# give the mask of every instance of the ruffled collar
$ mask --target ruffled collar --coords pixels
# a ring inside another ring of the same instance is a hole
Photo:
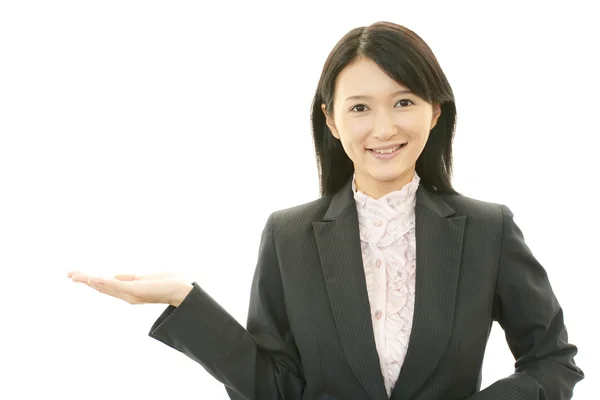
[[[355,174],[353,174],[352,181],[352,188],[357,207],[362,208],[366,207],[368,205],[377,206],[399,211],[405,208],[406,203],[412,203],[415,199],[417,190],[419,186],[420,178],[415,170],[413,178],[409,183],[405,185],[399,190],[391,192],[387,194],[379,199],[376,199],[368,195],[357,189],[355,181]]]
[[[352,187],[356,204],[360,229],[360,237],[363,242],[372,243],[382,246],[386,246],[398,241],[405,235],[413,230],[415,225],[414,215],[416,200],[416,193],[419,186],[420,178],[415,172],[413,179],[399,190],[391,192],[379,199],[376,199],[358,190],[355,183],[355,175],[352,179]]]

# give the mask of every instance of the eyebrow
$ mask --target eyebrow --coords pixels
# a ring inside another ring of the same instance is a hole
[[[346,101],[351,100],[364,99],[368,99],[372,98],[371,96],[363,95],[355,95],[354,96],[350,96],[344,100]],[[394,97],[400,94],[412,94],[412,92],[411,91],[407,89],[403,89],[396,92],[392,93],[391,97]]]

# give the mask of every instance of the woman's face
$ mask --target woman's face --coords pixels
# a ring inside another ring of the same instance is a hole
[[[414,94],[391,78],[370,59],[360,58],[342,70],[337,79],[333,107],[333,115],[327,114],[324,104],[322,108],[327,118],[327,124],[335,138],[339,139],[345,151],[354,164],[357,187],[366,194],[378,198],[394,190],[399,190],[413,179],[416,161],[426,144],[430,131],[435,125],[441,113],[439,105],[434,106]]]

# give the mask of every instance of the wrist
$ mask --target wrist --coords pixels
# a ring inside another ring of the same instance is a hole
[[[193,285],[191,284],[182,284],[174,293],[172,297],[171,301],[169,301],[169,304],[173,306],[178,307],[183,301],[191,291],[193,289]]]

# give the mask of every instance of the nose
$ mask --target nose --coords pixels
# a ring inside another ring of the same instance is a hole
[[[376,117],[374,122],[373,131],[373,136],[383,141],[389,140],[393,136],[397,133],[397,128],[393,117],[391,113],[385,112],[380,112]]]

